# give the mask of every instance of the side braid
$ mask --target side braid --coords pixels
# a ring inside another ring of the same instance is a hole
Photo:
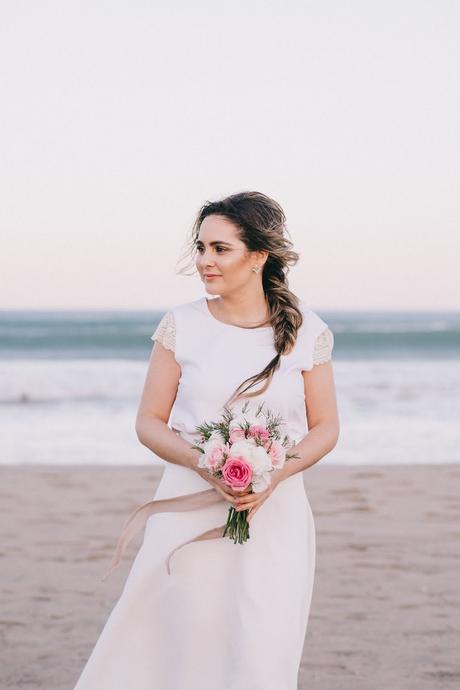
[[[289,290],[285,273],[281,269],[279,263],[270,256],[267,260],[264,268],[263,285],[270,313],[270,319],[274,333],[274,345],[277,352],[275,356],[260,373],[246,379],[240,384],[226,403],[228,405],[240,398],[252,398],[266,391],[272,380],[274,373],[280,367],[281,356],[289,353],[295,345],[297,333],[303,322],[303,317],[299,307],[299,301],[296,295]],[[262,387],[252,392],[246,392],[251,388],[264,380],[265,382]]]
[[[269,257],[266,261],[267,265],[263,275],[263,285],[269,306],[274,330],[275,348],[280,355],[290,353],[295,344],[298,330],[302,325],[303,317],[299,307],[299,301],[297,296],[289,290],[286,277],[280,266]]]

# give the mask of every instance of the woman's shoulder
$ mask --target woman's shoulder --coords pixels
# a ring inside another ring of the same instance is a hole
[[[185,302],[177,303],[170,306],[165,313],[165,315],[168,313],[170,318],[178,317],[184,315],[197,313],[195,312],[199,311],[203,311],[203,304],[204,298],[202,297],[197,299],[196,299]]]
[[[187,319],[196,316],[197,312],[203,312],[203,298],[187,301],[189,302],[180,303],[170,307],[165,311],[160,319],[154,332],[150,337],[153,340],[158,340],[168,349],[176,351],[177,347],[178,332],[188,332],[186,328],[184,331],[183,327],[187,325]]]
[[[299,350],[304,361],[303,368],[307,370],[311,369],[313,365],[322,363],[330,360],[332,356],[332,352],[334,345],[334,336],[332,331],[327,322],[314,310],[310,306],[305,300],[299,300],[299,305],[303,318],[303,323],[299,330]]]
[[[165,309],[162,317],[170,322],[172,322],[178,317],[189,314],[193,314],[200,311],[203,311],[203,298],[198,298],[190,301],[179,303],[174,304]]]
[[[303,299],[299,299],[298,304],[303,317],[303,323],[300,329],[315,337],[325,330],[329,328],[328,324],[317,312],[312,309],[307,301]]]

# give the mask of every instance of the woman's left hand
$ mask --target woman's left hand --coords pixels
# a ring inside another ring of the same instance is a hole
[[[271,474],[271,483],[264,491],[256,493],[248,493],[236,499],[236,505],[235,509],[239,512],[243,510],[249,510],[247,517],[248,524],[250,522],[259,508],[271,494],[275,489],[281,480],[280,472],[274,470]]]

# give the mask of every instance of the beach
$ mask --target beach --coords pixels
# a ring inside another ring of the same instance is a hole
[[[299,680],[299,690],[441,690],[459,688],[460,592],[458,581],[460,554],[460,469],[459,465],[337,466],[323,460],[304,472],[305,488],[315,517],[317,553],[314,591]],[[127,548],[123,562],[104,583],[101,578],[108,568],[121,527],[132,509],[152,498],[163,469],[157,466],[23,466],[0,467],[1,485],[1,631],[0,688],[37,688],[49,690],[71,690],[121,590],[142,538],[140,534]]]

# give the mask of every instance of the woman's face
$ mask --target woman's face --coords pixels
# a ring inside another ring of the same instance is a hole
[[[261,252],[249,252],[246,246],[239,238],[236,226],[224,216],[213,214],[205,218],[201,225],[196,244],[196,257],[195,261],[197,269],[208,293],[213,294],[224,295],[237,290],[246,288],[256,280],[261,280],[263,259],[268,254]],[[257,274],[251,269],[255,265],[259,265],[261,271]]]

